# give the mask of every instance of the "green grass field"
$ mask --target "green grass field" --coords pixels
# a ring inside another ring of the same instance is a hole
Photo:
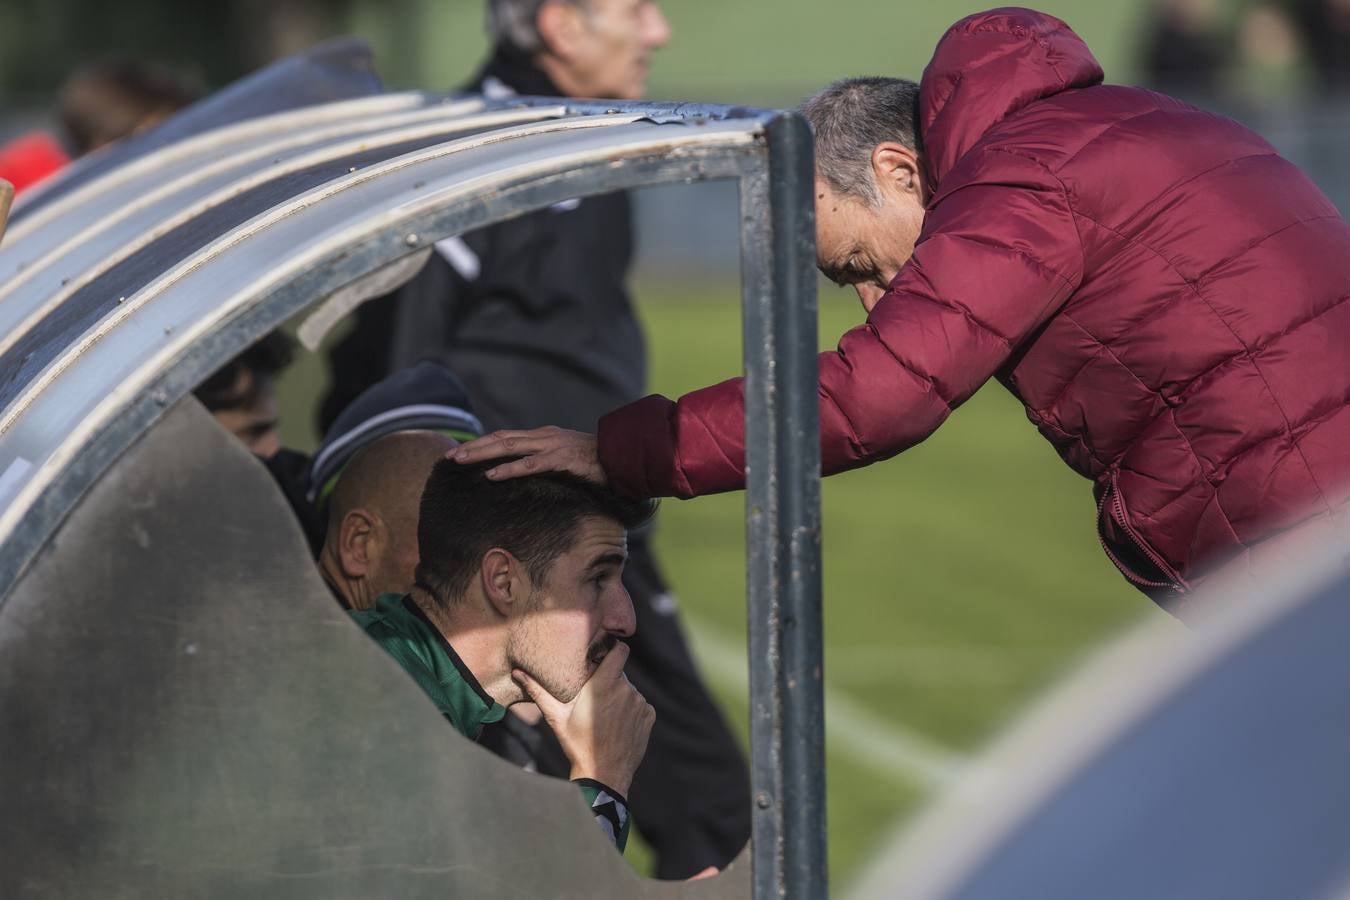
[[[1002,388],[991,384],[926,443],[894,460],[824,482],[824,570],[830,863],[837,894],[866,863],[895,823],[912,814],[937,785],[931,764],[960,763],[1087,651],[1131,621],[1158,612],[1120,578],[1097,547],[1090,484],[1066,469]],[[743,494],[665,502],[658,538],[662,562],[678,596],[705,675],[743,738],[746,724]],[[650,342],[653,389],[673,396],[740,372],[739,292],[735,284],[691,285],[646,283],[636,285]],[[320,376],[314,357],[305,357],[282,384],[286,440],[293,446],[313,446],[308,401]],[[863,315],[853,293],[822,285],[821,345],[828,347]]]

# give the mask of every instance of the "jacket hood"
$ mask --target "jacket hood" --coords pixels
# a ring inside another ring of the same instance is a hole
[[[1081,38],[1059,19],[1029,9],[1000,8],[968,17],[954,24],[943,36],[923,74],[920,87],[920,116],[928,176],[934,187],[993,125],[1031,103],[1066,90],[1099,84],[1104,76],[1100,65]]]

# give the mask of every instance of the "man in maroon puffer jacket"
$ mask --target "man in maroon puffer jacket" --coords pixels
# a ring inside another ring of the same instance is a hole
[[[923,440],[992,376],[1024,402],[1028,415],[1071,467],[1095,482],[1103,547],[1130,580],[1174,611],[1205,574],[1234,557],[1259,570],[1294,539],[1341,521],[1350,469],[1350,229],[1316,186],[1257,135],[1231,121],[1142,89],[1102,84],[1103,72],[1084,43],[1061,21],[1030,10],[1002,9],[966,18],[946,32],[919,85],[888,79],[860,79],[835,85],[806,104],[816,140],[818,258],[827,276],[855,285],[869,318],[819,360],[823,471],[828,474],[887,458]],[[684,396],[677,404],[655,395],[609,414],[595,437],[554,430],[497,434],[467,447],[466,460],[524,451],[535,456],[497,469],[503,476],[530,468],[562,468],[608,480],[626,494],[691,496],[742,487],[744,460],[743,394],[738,379]]]

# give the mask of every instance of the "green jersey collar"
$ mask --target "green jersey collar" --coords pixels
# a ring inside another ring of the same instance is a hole
[[[475,739],[483,725],[500,721],[506,713],[506,708],[496,703],[465,664],[442,633],[434,625],[410,595],[385,594],[377,599],[377,609],[392,620],[401,620],[402,628],[417,638],[423,649],[427,672],[435,686],[423,684],[440,709],[462,734]]]

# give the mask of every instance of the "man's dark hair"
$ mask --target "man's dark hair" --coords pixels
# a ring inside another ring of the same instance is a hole
[[[292,362],[295,350],[295,340],[282,331],[273,331],[233,359],[194,390],[194,395],[210,411],[246,408],[254,405],[269,383]],[[246,371],[253,375],[240,389],[240,374]]]
[[[443,605],[453,604],[468,590],[485,554],[495,548],[505,549],[522,562],[535,585],[542,583],[554,561],[573,546],[582,519],[597,516],[618,521],[627,530],[647,522],[655,511],[655,501],[625,499],[611,490],[566,473],[553,472],[498,481],[487,480],[485,473],[506,459],[466,465],[443,459],[434,467],[423,492],[419,514],[417,583]]]
[[[882,142],[897,142],[921,155],[918,84],[907,80],[881,77],[859,77],[835,82],[805,102],[800,110],[810,123],[814,134],[816,172],[838,193],[876,204],[878,196],[871,166],[871,153]]]
[[[165,66],[131,60],[115,60],[91,64],[77,71],[66,83],[61,92],[58,116],[75,155],[81,156],[102,145],[133,134],[148,122],[171,115],[199,98],[202,91]]]

